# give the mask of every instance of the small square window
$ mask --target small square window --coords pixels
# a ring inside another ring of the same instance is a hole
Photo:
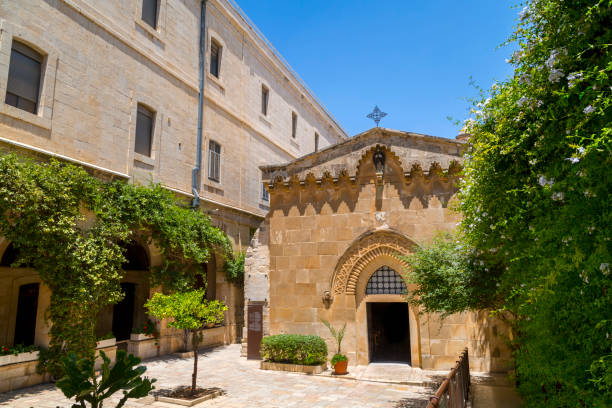
[[[268,110],[269,92],[268,88],[262,85],[262,91],[261,110],[263,115],[267,117]]]
[[[316,153],[319,149],[319,134],[316,132],[315,131],[314,138],[314,150]]]
[[[269,192],[266,188],[265,183],[262,183],[262,200],[266,202],[269,202]]]
[[[5,103],[36,115],[39,101],[39,93],[42,63],[43,59],[42,55],[24,44],[14,41],[12,45]]]
[[[296,113],[294,112],[292,112],[292,138],[294,138],[295,140],[297,133],[297,126],[298,118]]]
[[[220,71],[220,64],[221,48],[217,42],[213,40],[211,43],[211,47],[210,68],[210,73],[218,78]]]
[[[140,104],[138,104],[137,113],[135,147],[135,152],[150,157],[151,155],[151,150],[155,117],[155,112]]]
[[[158,0],[142,0],[142,13],[141,17],[143,21],[150,25],[152,28],[157,29],[158,4]]]
[[[209,159],[208,178],[219,183],[220,179],[220,164],[221,156],[220,158],[221,150],[221,146],[214,141],[209,141]]]

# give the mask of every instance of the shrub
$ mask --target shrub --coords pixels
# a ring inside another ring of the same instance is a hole
[[[146,366],[137,366],[141,360],[131,354],[127,355],[124,350],[117,351],[115,365],[111,368],[110,360],[103,351],[99,351],[103,361],[101,376],[96,375],[94,368],[95,359],[91,358],[78,359],[74,352],[62,358],[64,376],[56,384],[66,397],[70,399],[74,398],[76,402],[72,407],[77,408],[85,407],[98,408],[102,407],[105,399],[121,390],[123,394],[115,408],[122,408],[129,398],[143,398],[155,387],[151,386],[156,380],[143,377]]]
[[[262,339],[260,352],[262,359],[273,362],[288,363],[306,365],[316,365],[324,363],[327,359],[327,346],[324,340],[320,336],[304,335],[282,334],[280,335],[267,336]]]

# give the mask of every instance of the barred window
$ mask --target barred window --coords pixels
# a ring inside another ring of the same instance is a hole
[[[36,114],[38,109],[39,97],[39,91],[43,56],[26,45],[13,41],[10,60],[5,103],[20,109]]]
[[[387,266],[383,266],[374,273],[369,280],[366,287],[366,294],[404,294],[408,292],[406,286],[400,275],[395,271]]]
[[[210,141],[209,146],[209,165],[208,178],[215,181],[220,182],[220,172],[221,148],[220,144],[219,144],[214,141]]]
[[[314,150],[316,153],[319,149],[319,134],[315,132],[314,137]]]

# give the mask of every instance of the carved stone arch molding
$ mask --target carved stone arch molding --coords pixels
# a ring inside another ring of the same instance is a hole
[[[383,231],[371,231],[364,234],[354,241],[353,243],[337,263],[332,279],[332,291],[334,295],[346,294],[349,295],[355,295],[360,276],[370,263],[380,257],[393,258],[399,264],[403,266],[408,266],[400,257],[411,253],[416,246],[415,242],[401,234],[392,230],[385,230]]]

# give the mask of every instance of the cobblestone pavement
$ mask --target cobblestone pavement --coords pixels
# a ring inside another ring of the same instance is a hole
[[[248,361],[240,356],[240,345],[230,345],[201,353],[198,362],[198,385],[204,387],[221,387],[226,395],[195,405],[201,408],[215,407],[232,408],[325,408],[329,407],[380,408],[423,408],[432,390],[416,386],[363,381],[291,373],[259,370],[259,361]],[[44,384],[11,392],[0,394],[0,407],[27,408],[31,407],[40,408],[71,407],[69,401],[63,397],[62,393],[51,384]],[[190,384],[193,365],[193,359],[181,359],[171,356],[165,356],[143,362],[147,367],[147,375],[157,379],[156,388],[161,389]],[[130,400],[124,407],[178,407],[173,405],[156,401],[151,396],[138,400]],[[105,407],[113,407],[114,403],[106,403]]]

